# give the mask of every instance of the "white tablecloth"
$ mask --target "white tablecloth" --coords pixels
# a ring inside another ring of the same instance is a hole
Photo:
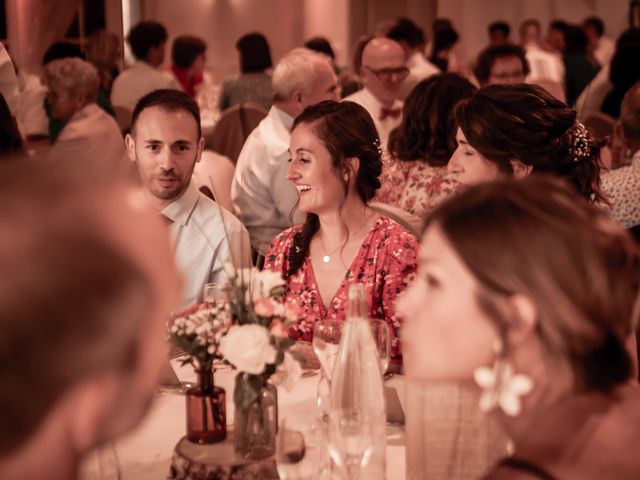
[[[179,440],[185,433],[185,400],[183,395],[172,393],[159,393],[148,414],[136,430],[114,444],[121,480],[157,480],[167,477],[174,447]],[[282,386],[278,390],[278,403],[280,415],[293,415],[302,417],[316,414],[315,401],[319,374],[308,377],[302,377],[292,392],[287,392]],[[386,461],[387,480],[405,479],[405,437],[403,428],[387,426]],[[215,383],[226,390],[227,412],[227,425],[233,424],[233,389],[236,371],[226,368],[215,372]],[[88,459],[81,476],[85,480],[101,478],[97,473],[100,462],[104,471],[105,457],[103,452],[94,454]],[[386,382],[386,385],[397,389],[400,400],[404,409],[404,379],[400,376],[396,376]],[[190,366],[180,367],[175,361],[173,365],[180,380],[195,381],[195,375]]]

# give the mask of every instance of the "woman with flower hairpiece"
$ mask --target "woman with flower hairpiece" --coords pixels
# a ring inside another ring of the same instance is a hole
[[[392,333],[392,361],[400,362],[400,346],[397,338],[400,325],[394,309],[395,300],[416,272],[417,239],[398,224],[373,210],[368,204],[380,186],[381,160],[380,144],[373,121],[365,109],[352,102],[325,101],[308,108],[294,120],[290,144],[290,162],[287,177],[297,188],[299,195],[298,209],[308,214],[305,223],[286,230],[273,241],[266,256],[265,269],[282,273],[286,283],[285,294],[287,302],[294,304],[302,311],[301,320],[289,332],[293,338],[311,341],[315,321],[326,319],[345,320],[347,292],[351,283],[363,283],[370,318],[387,320]]]
[[[593,202],[605,202],[600,186],[600,146],[590,135],[584,126],[576,120],[576,111],[568,107],[539,86],[526,84],[511,85],[493,85],[482,88],[469,98],[457,103],[454,114],[458,127],[456,138],[458,146],[448,163],[448,169],[459,182],[469,185],[503,176],[523,177],[533,173],[546,173],[565,179],[584,197]]]
[[[500,423],[513,441],[513,453],[484,476],[485,480],[552,479],[636,479],[640,468],[640,392],[635,378],[637,369],[634,335],[640,309],[640,254],[630,235],[598,209],[584,201],[564,182],[548,176],[532,176],[519,182],[509,179],[473,186],[440,206],[429,219],[421,244],[421,259],[416,279],[398,304],[398,311],[405,321],[402,336],[405,369],[409,378],[430,382],[463,381],[478,389],[480,408]]]

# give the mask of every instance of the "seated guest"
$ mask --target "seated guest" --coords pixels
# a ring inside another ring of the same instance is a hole
[[[386,148],[390,132],[401,123],[401,117],[402,101],[400,100],[402,85],[409,73],[406,63],[404,51],[398,43],[390,39],[377,37],[368,41],[362,52],[361,63],[358,73],[361,79],[363,88],[349,96],[345,97],[344,100],[355,102],[362,106],[368,111],[372,118],[383,147]]]
[[[511,479],[534,479],[629,480],[637,478],[640,467],[639,445],[640,399],[631,350],[638,314],[640,255],[630,236],[603,213],[580,198],[567,184],[551,177],[532,177],[522,181],[505,180],[473,187],[440,206],[431,216],[422,239],[419,272],[397,309],[404,322],[402,334],[405,371],[410,379],[433,383],[453,381],[465,382],[479,394],[479,408],[500,423],[513,441],[514,451],[482,478],[486,480]]]
[[[400,98],[404,100],[415,86],[421,81],[433,75],[439,74],[442,69],[434,64],[432,59],[426,59],[425,52],[426,38],[423,30],[411,20],[407,18],[398,18],[391,26],[385,36],[395,41],[401,46],[405,53],[406,65],[409,70],[409,74],[404,80],[401,90]]]
[[[207,46],[204,41],[197,37],[188,35],[184,35],[175,38],[173,42],[171,55],[172,63],[170,69],[180,84],[182,88],[191,98],[195,98],[196,90],[203,80],[203,72],[205,61],[205,54]]]
[[[541,26],[539,21],[535,19],[527,19],[520,24],[520,44],[525,51],[527,61],[530,68],[530,71],[526,78],[527,83],[539,84],[540,81],[545,86],[551,83],[558,85],[564,88],[564,65],[560,56],[546,50],[542,47],[541,36]]]
[[[172,74],[160,68],[164,61],[167,32],[161,24],[151,21],[143,21],[134,26],[131,30],[127,38],[136,62],[117,76],[113,83],[111,93],[111,102],[114,108],[118,109],[118,123],[125,128],[129,126],[131,113],[139,99],[145,95],[157,89],[180,89],[180,85]]]
[[[456,44],[458,43],[459,37],[456,31],[451,27],[445,27],[434,30],[434,38],[432,48],[432,53],[429,59],[431,62],[443,72],[449,72],[449,57]]]
[[[166,317],[177,306],[178,276],[173,265],[166,227],[139,203],[132,201],[133,189],[122,182],[109,180],[111,170],[97,172],[81,160],[62,170],[40,161],[26,160],[0,165],[0,201],[10,214],[0,215],[0,261],[3,266],[0,270],[0,363],[2,427],[0,431],[0,477],[4,480],[46,479],[57,480],[76,479],[82,458],[95,448],[113,440],[136,426],[150,405],[166,353]]]
[[[290,332],[293,338],[311,341],[315,321],[323,319],[345,320],[347,292],[351,283],[364,283],[369,317],[386,320],[392,332],[392,358],[400,362],[400,348],[397,336],[400,324],[394,310],[395,299],[416,271],[416,238],[390,219],[379,215],[368,206],[380,184],[381,164],[378,139],[373,122],[364,108],[352,102],[327,101],[308,108],[295,120],[289,149],[291,157],[287,176],[299,193],[299,209],[307,214],[305,223],[286,230],[273,241],[266,257],[265,269],[282,273],[286,283],[285,297],[303,311],[302,319]]]
[[[236,267],[248,267],[250,263],[250,247],[247,232],[236,218],[199,191],[192,181],[192,175],[196,162],[200,161],[204,143],[201,133],[199,109],[196,103],[183,92],[168,89],[151,92],[141,99],[132,113],[132,132],[125,137],[129,158],[136,164],[142,183],[142,196],[146,201],[169,226],[176,263],[182,273],[184,285],[181,307],[202,302],[204,284],[211,282],[224,283],[227,279],[223,265],[229,261]]]
[[[489,39],[489,45],[494,46],[510,44],[510,37],[511,27],[507,22],[499,20],[492,23],[488,25],[487,30],[488,35]]]
[[[610,38],[605,36],[605,25],[601,18],[594,16],[590,16],[583,20],[582,25],[583,30],[587,38],[588,44],[588,49],[601,67],[608,64],[613,56],[615,49],[615,42]]]
[[[3,95],[0,92],[0,158],[9,154],[15,154],[23,152],[23,142],[18,127],[17,123],[11,112],[7,103]]]
[[[252,245],[260,254],[265,254],[271,241],[281,232],[303,219],[292,217],[298,197],[296,190],[286,179],[289,156],[290,133],[294,118],[308,106],[327,99],[338,99],[337,78],[326,55],[300,48],[291,51],[276,66],[273,77],[274,103],[268,114],[247,138],[238,159],[231,191],[235,212],[249,231]]]
[[[474,75],[481,86],[500,84],[516,84],[523,83],[526,77],[529,73],[529,65],[523,49],[517,45],[509,44],[502,44],[504,45],[491,46],[482,51],[478,56],[475,66],[473,70]]]
[[[383,170],[380,180],[382,185],[376,196],[376,201],[398,207],[420,218],[425,218],[433,208],[457,189],[459,183],[447,176],[446,166],[455,148],[456,125],[453,115],[453,108],[458,101],[472,95],[475,89],[471,83],[456,74],[443,74],[424,80],[417,85],[404,103],[402,124],[392,132],[389,147],[390,157],[383,159]]]
[[[614,118],[618,118],[620,114],[620,107],[624,94],[638,81],[640,81],[640,64],[637,60],[640,56],[640,28],[628,28],[618,39],[615,52],[610,64],[609,73],[609,80],[612,88],[605,96],[600,106],[600,110]]]
[[[252,103],[262,107],[266,110],[271,108],[273,100],[272,80],[269,72],[273,65],[269,45],[264,35],[257,33],[250,33],[241,37],[235,44],[239,54],[240,76],[228,79],[223,82],[219,100],[219,109],[224,110],[237,104],[246,103]]]
[[[47,89],[47,100],[53,118],[64,122],[64,126],[51,149],[49,157],[62,160],[77,158],[82,158],[89,162],[102,162],[117,168],[126,168],[126,155],[120,130],[114,118],[98,106],[96,102],[99,85],[97,70],[91,64],[78,58],[66,58],[49,62],[43,70],[42,82]]]
[[[565,179],[586,199],[597,202],[605,200],[599,188],[600,165],[599,160],[600,149],[582,123],[576,122],[576,112],[552,96],[542,88],[534,85],[521,84],[517,85],[494,85],[480,89],[468,99],[462,100],[455,108],[454,115],[459,128],[456,135],[458,146],[448,164],[448,169],[459,182],[471,184],[494,179],[500,175],[522,177],[532,173],[548,173]]]
[[[565,32],[565,48],[563,57],[565,66],[565,86],[567,97],[567,104],[572,107],[580,94],[597,74],[599,68],[594,59],[590,58],[587,53],[587,38],[581,27],[570,25]]]
[[[628,228],[640,225],[640,91],[640,81],[627,92],[622,101],[620,118],[615,128],[615,136],[620,140],[623,156],[632,160],[630,165],[603,173],[601,179],[603,192],[607,198],[612,211],[610,216]]]

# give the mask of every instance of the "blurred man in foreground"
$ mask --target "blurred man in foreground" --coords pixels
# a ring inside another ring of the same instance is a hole
[[[0,200],[4,207],[0,220],[0,263],[0,386],[0,478],[7,480],[46,478],[51,480],[76,478],[79,462],[89,450],[129,430],[136,425],[149,406],[165,352],[165,322],[169,313],[176,307],[180,285],[172,260],[167,229],[136,197],[134,190],[120,180],[108,180],[109,174],[80,166],[83,159],[69,163],[63,172],[46,164],[20,159],[0,165]]]

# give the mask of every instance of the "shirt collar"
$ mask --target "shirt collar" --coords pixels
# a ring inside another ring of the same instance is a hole
[[[269,113],[274,117],[287,128],[288,131],[291,131],[294,122],[294,118],[290,116],[290,115],[274,106],[272,106]]]
[[[186,226],[195,208],[199,198],[200,193],[194,183],[191,182],[183,194],[162,210],[162,214],[174,222],[184,226]]]

